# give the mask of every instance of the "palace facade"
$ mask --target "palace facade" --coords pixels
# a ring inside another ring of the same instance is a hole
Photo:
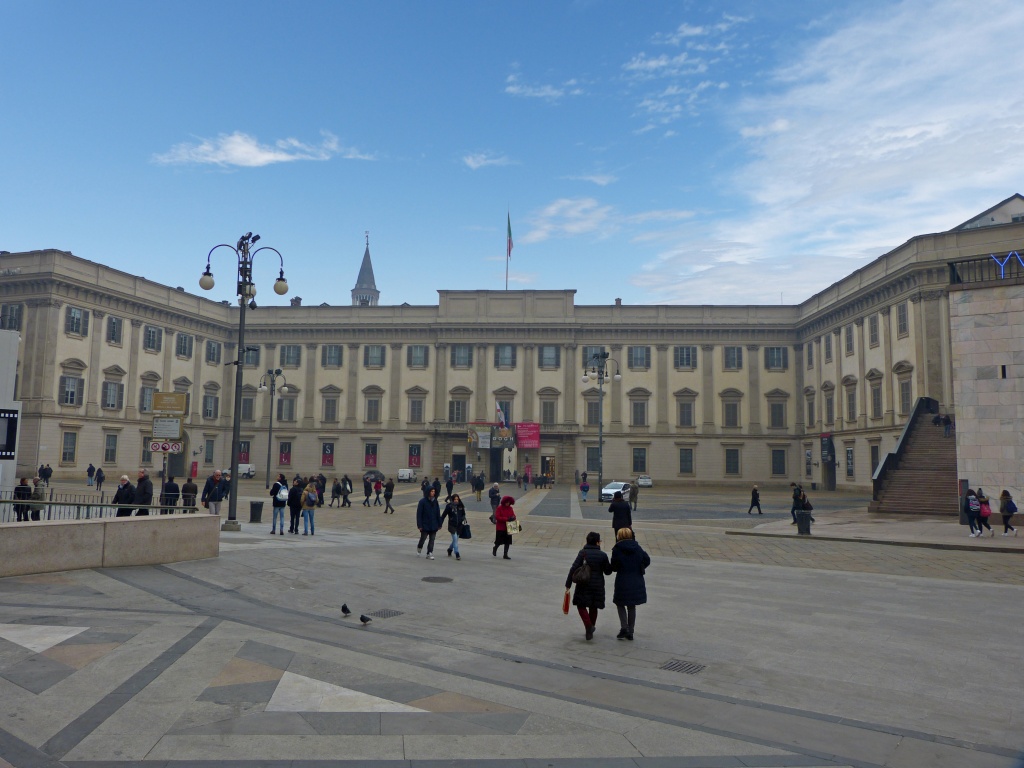
[[[431,476],[470,466],[494,479],[507,470],[549,473],[563,483],[585,468],[596,476],[602,432],[605,481],[649,473],[657,485],[734,482],[743,486],[817,482],[824,488],[870,489],[873,470],[898,440],[917,398],[927,395],[957,417],[957,443],[962,472],[981,472],[998,454],[1001,477],[1018,473],[1021,457],[1015,441],[990,452],[988,418],[1010,420],[1017,437],[1024,413],[1017,372],[1024,364],[1024,348],[1011,350],[1024,327],[1024,261],[1009,256],[1024,251],[1024,197],[1017,194],[950,231],[917,236],[796,306],[765,306],[576,305],[574,290],[439,291],[436,306],[380,306],[367,244],[351,306],[262,306],[246,315],[240,461],[255,464],[262,478],[270,453],[270,472],[359,475],[373,467],[391,475],[410,465]],[[58,477],[83,477],[89,462],[115,477],[139,466],[161,468],[162,455],[150,452],[156,393],[188,393],[181,452],[170,457],[170,472],[176,476],[230,466],[239,309],[54,250],[0,254],[0,326],[20,331],[16,391],[22,410],[18,457],[19,475],[49,462]],[[488,435],[499,411],[521,439],[501,448],[467,440],[468,433]],[[607,378],[582,380],[597,353],[608,353]],[[261,376],[279,368],[276,398],[260,388]],[[978,379],[991,382],[995,398],[984,397]]]

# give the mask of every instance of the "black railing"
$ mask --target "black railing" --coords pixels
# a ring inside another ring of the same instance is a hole
[[[887,453],[875,470],[872,477],[872,501],[879,501],[882,490],[889,474],[897,468],[907,445],[909,436],[913,433],[917,417],[922,413],[938,413],[938,403],[934,398],[922,397],[917,400],[893,451]]]
[[[45,522],[65,520],[85,520],[116,517],[121,505],[99,502],[94,499],[87,501],[48,501],[25,499],[13,500],[9,494],[5,494],[6,498],[0,499],[0,523],[18,522],[15,506],[21,507],[24,514],[28,516],[28,522]],[[132,515],[137,517],[139,510],[144,510],[150,515],[156,516],[170,514],[193,514],[197,512],[196,508],[147,506],[148,507],[133,507]],[[208,510],[202,509],[201,514],[209,514]]]
[[[994,254],[984,257],[977,257],[949,263],[950,277],[950,284],[965,284],[1007,281],[1014,283],[1024,282],[1024,253],[1013,251],[1003,254]]]

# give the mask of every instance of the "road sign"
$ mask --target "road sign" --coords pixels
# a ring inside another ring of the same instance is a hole
[[[182,416],[187,415],[189,404],[189,397],[188,393],[171,392],[158,392],[153,394],[152,409],[152,413],[160,415],[175,415]]]
[[[181,418],[155,417],[153,420],[152,437],[162,439],[179,440],[181,437]]]
[[[149,441],[149,451],[152,453],[171,453],[176,454],[182,452],[183,446],[181,441],[160,440],[155,439]]]

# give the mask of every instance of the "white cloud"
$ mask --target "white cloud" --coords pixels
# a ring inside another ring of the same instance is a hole
[[[515,96],[530,98],[537,98],[550,101],[556,101],[566,96],[580,96],[584,91],[576,80],[569,80],[560,85],[545,84],[541,85],[528,85],[521,82],[518,74],[511,74],[506,79],[505,93]]]
[[[573,236],[605,232],[613,228],[612,216],[613,210],[611,206],[601,204],[593,198],[581,198],[577,199],[561,198],[550,203],[535,217],[532,228],[522,239],[522,243],[531,243],[540,242],[556,236]]]
[[[677,231],[634,281],[663,301],[701,301],[707,295],[716,303],[760,303],[783,292],[787,302],[802,300],[847,275],[854,268],[917,235],[948,229],[1020,189],[1024,171],[1024,95],[1010,84],[1024,81],[1024,57],[1000,54],[1008,41],[1024,37],[1024,4],[1009,0],[993,0],[965,25],[962,4],[955,0],[907,0],[866,12],[831,33],[815,28],[820,37],[774,73],[769,94],[749,97],[729,108],[734,130],[746,146],[747,160],[719,184],[731,185],[738,210],[724,217],[706,215],[683,231]]]
[[[503,166],[513,164],[513,161],[506,156],[502,155],[496,155],[490,152],[485,151],[483,152],[473,153],[466,155],[462,158],[463,163],[472,170],[477,170],[484,167],[491,166]]]
[[[337,137],[327,132],[322,132],[323,140],[318,144],[308,144],[293,138],[280,139],[272,145],[261,144],[254,136],[237,131],[231,134],[221,134],[215,139],[201,139],[196,143],[183,143],[175,145],[167,152],[153,155],[153,161],[159,164],[211,164],[221,166],[260,167],[277,163],[305,160],[326,161],[337,155],[347,159],[374,159],[372,155],[362,153],[352,148],[341,147]]]
[[[617,177],[611,174],[589,174],[585,175],[571,176],[565,178],[573,180],[589,182],[602,187],[607,186],[617,181]]]

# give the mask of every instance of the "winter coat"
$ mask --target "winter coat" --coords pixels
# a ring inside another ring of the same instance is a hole
[[[302,500],[304,489],[302,485],[297,484],[293,484],[289,490],[289,492],[287,504],[291,513],[297,515],[300,513],[303,505]]]
[[[423,497],[418,504],[416,514],[416,521],[417,527],[420,531],[429,533],[435,532],[441,528],[441,518],[439,504],[436,498]]]
[[[198,494],[198,487],[193,480],[190,479],[182,485],[181,489],[183,506],[190,508],[195,507],[196,497]]]
[[[164,483],[161,495],[161,506],[168,507],[176,507],[178,502],[180,493],[179,485],[173,482],[169,481]]]
[[[270,495],[272,499],[272,507],[276,508],[286,506],[289,500],[279,501],[276,496],[281,489],[288,491],[288,486],[280,481],[275,481],[270,490]]]
[[[19,485],[14,488],[13,498],[17,500],[29,500],[32,496],[32,488],[28,485]],[[26,514],[30,508],[28,504],[14,504],[14,511],[18,514]]]
[[[129,516],[134,508],[135,496],[135,489],[129,482],[123,485],[119,485],[111,500],[111,505],[124,505],[119,507],[119,511],[127,512]]]
[[[342,487],[339,481],[335,480],[332,486],[332,501],[341,498],[342,494]]]
[[[319,501],[316,484],[311,481],[303,490],[301,501],[301,505],[304,510],[317,508],[316,507]]]
[[[215,481],[212,475],[206,479],[201,499],[202,502],[221,502],[229,495],[230,489],[230,484],[223,476],[220,481]]]
[[[390,478],[384,486],[384,495],[385,499],[390,499],[393,497],[394,487],[394,482]]]
[[[492,511],[496,510],[500,503],[501,495],[500,490],[492,487],[489,491],[488,494],[492,510]]]
[[[447,519],[447,529],[450,534],[459,534],[466,521],[466,514],[464,504],[460,501],[458,502],[449,502],[440,518],[439,525]]]
[[[153,486],[152,482],[148,476],[145,476],[138,481],[135,491],[135,502],[140,507],[150,506],[153,502]]]
[[[577,555],[567,575],[565,585],[567,589],[572,585],[571,575],[583,564],[584,558],[590,564],[591,574],[588,582],[576,585],[573,597],[572,604],[580,607],[604,609],[606,594],[605,587],[605,575],[613,572],[608,556],[596,545],[587,544]]]
[[[622,500],[616,500],[611,502],[609,510],[613,517],[612,522],[613,529],[617,531],[622,528],[632,528],[631,509],[629,502]]]
[[[368,498],[372,495],[373,488],[369,480],[364,479],[363,486],[363,492],[365,497]]]
[[[512,496],[504,496],[494,512],[496,530],[500,532],[507,532],[506,522],[516,519],[515,512],[513,508],[514,500]]]
[[[649,556],[634,539],[625,539],[616,543],[612,550],[611,559],[611,568],[616,574],[613,597],[613,603],[617,605],[639,605],[647,602],[647,597],[644,574],[651,561]]]

